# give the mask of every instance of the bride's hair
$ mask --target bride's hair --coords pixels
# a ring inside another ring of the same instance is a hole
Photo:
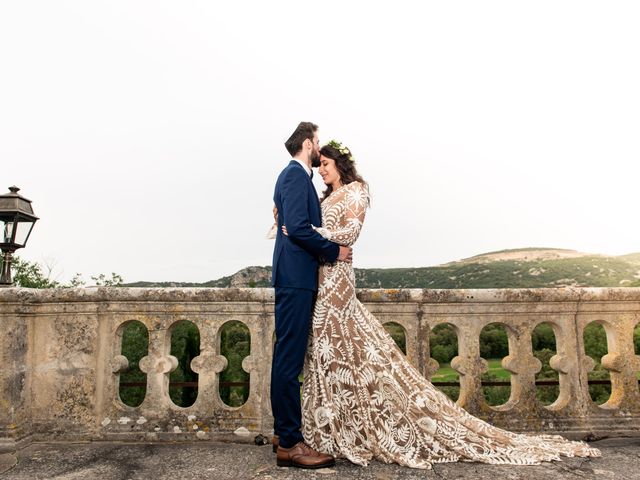
[[[320,149],[320,155],[321,155],[334,160],[342,183],[346,185],[356,180],[366,186],[366,183],[362,177],[357,171],[350,149],[344,148],[339,149],[329,143]],[[324,201],[333,191],[333,185],[328,185],[324,192],[321,201]]]

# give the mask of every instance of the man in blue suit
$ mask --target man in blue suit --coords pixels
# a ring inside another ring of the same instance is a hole
[[[299,376],[303,367],[313,307],[318,286],[318,263],[331,263],[337,260],[351,261],[351,248],[341,246],[325,239],[310,226],[321,226],[321,210],[317,194],[311,180],[313,167],[319,167],[320,149],[316,124],[302,121],[285,144],[292,159],[279,176],[275,187],[274,202],[278,212],[277,221],[278,226],[273,257],[272,284],[275,288],[275,315],[276,333],[271,380],[271,402],[274,419],[274,432],[278,439],[277,462],[278,466],[291,466],[303,468],[320,468],[333,466],[336,462],[331,456],[319,453],[304,443],[301,431],[301,410]],[[282,233],[282,225],[287,227],[288,237]]]

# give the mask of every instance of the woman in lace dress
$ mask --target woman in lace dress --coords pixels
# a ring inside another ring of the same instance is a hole
[[[432,463],[475,461],[493,464],[538,464],[543,461],[559,460],[561,456],[599,456],[600,452],[584,443],[568,441],[559,436],[549,435],[532,436],[512,433],[495,427],[469,414],[437,389],[412,366],[380,323],[356,298],[354,272],[351,263],[337,262],[321,265],[319,273],[319,287],[305,364],[302,400],[302,429],[306,442],[317,450],[365,466],[372,459],[417,468],[430,468]],[[326,238],[341,245],[352,246],[359,236],[369,202],[368,188],[357,172],[350,151],[337,142],[331,142],[321,149],[321,166],[319,172],[327,186],[321,205],[323,227],[315,229]]]

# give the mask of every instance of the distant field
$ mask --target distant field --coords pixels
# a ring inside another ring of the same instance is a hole
[[[454,382],[458,381],[458,374],[448,363],[441,365],[439,370],[435,373],[431,380],[435,382]],[[502,359],[488,359],[489,368],[489,372],[496,376],[498,380],[510,380],[510,373],[501,367],[501,363]]]
[[[448,362],[439,366],[441,367],[430,380],[434,382],[457,382],[459,374],[452,368]],[[489,372],[496,376],[498,380],[509,380],[511,374],[500,366],[502,359],[488,359],[489,368]],[[640,380],[640,370],[637,374],[638,379]]]

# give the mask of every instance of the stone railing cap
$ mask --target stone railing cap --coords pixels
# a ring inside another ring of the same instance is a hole
[[[29,289],[25,288],[10,288],[0,289],[0,302],[5,303],[91,302],[117,302],[121,301],[150,302],[274,302],[274,292],[273,288],[144,288],[122,287],[90,287],[84,288]],[[520,289],[358,289],[358,298],[364,302],[451,303],[524,302],[635,301],[640,301],[640,288],[587,288],[565,287],[561,288]]]

